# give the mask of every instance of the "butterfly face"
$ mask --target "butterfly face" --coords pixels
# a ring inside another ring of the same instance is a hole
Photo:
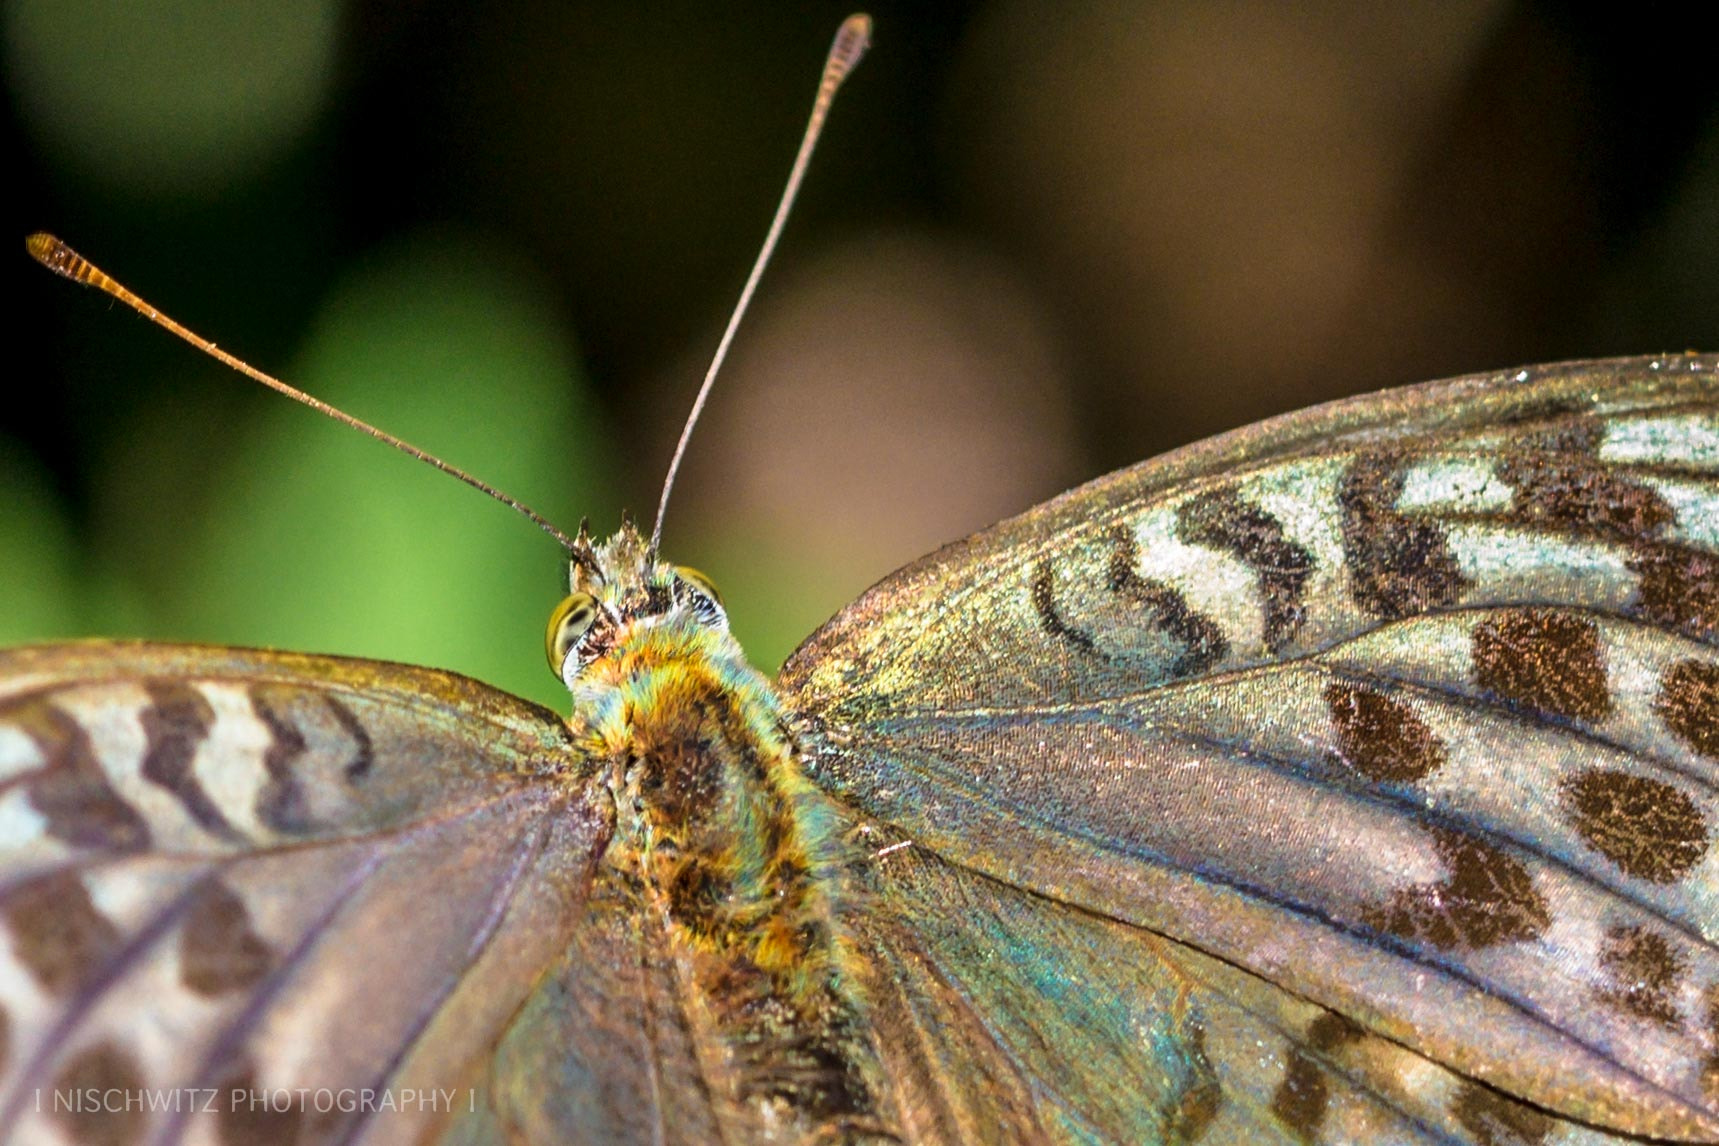
[[[546,653],[551,667],[578,699],[581,687],[590,688],[593,665],[632,645],[649,640],[700,642],[705,655],[721,659],[743,659],[738,645],[729,634],[727,617],[716,588],[701,572],[656,560],[637,531],[629,524],[601,546],[593,549],[583,532],[575,542],[569,564],[569,594],[551,613],[546,632]]]

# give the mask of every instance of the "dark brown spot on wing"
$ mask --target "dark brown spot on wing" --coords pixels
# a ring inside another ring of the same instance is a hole
[[[1459,1124],[1470,1133],[1481,1146],[1539,1146],[1546,1141],[1557,1126],[1551,1117],[1537,1109],[1474,1081],[1465,1079],[1453,1103],[1453,1112]]]
[[[1329,1011],[1322,1014],[1309,1025],[1306,1037],[1306,1045],[1316,1052],[1328,1053],[1360,1037],[1362,1033],[1350,1020],[1338,1013]]]
[[[95,906],[82,880],[70,872],[56,872],[32,878],[10,889],[0,903],[0,918],[4,919],[15,956],[49,994],[66,995],[110,960],[121,947],[121,936],[116,926]]]
[[[1362,778],[1375,783],[1415,784],[1443,767],[1447,760],[1445,745],[1405,702],[1372,690],[1336,680],[1325,687],[1324,700],[1336,730],[1340,760]]]
[[[1590,722],[1602,721],[1611,713],[1611,698],[1596,624],[1585,616],[1552,610],[1524,609],[1494,612],[1476,625],[1472,633],[1472,659],[1475,684],[1515,707],[1540,714]]]
[[[205,697],[193,687],[184,683],[156,681],[145,686],[151,703],[140,716],[146,743],[140,771],[144,778],[172,793],[198,825],[223,838],[231,838],[236,834],[218,806],[209,797],[194,770],[194,758],[214,723],[214,712]]]
[[[1326,1011],[1309,1026],[1305,1042],[1292,1048],[1283,1078],[1274,1093],[1270,1109],[1274,1118],[1305,1141],[1314,1141],[1326,1114],[1330,1092],[1325,1056],[1358,1036],[1360,1032],[1350,1021],[1335,1013]]]
[[[254,1069],[242,1062],[235,1071],[219,1089],[216,1100],[219,1123],[219,1141],[228,1146],[293,1146],[303,1140],[307,1113],[303,1091],[260,1088],[256,1086]]]
[[[1632,877],[1662,884],[1676,882],[1702,861],[1708,849],[1708,827],[1704,815],[1691,797],[1665,781],[1614,770],[1591,769],[1566,780],[1561,791],[1565,807],[1582,839]]]
[[[1222,1108],[1223,1100],[1222,1088],[1205,1050],[1205,1028],[1198,1023],[1191,1023],[1186,1042],[1186,1082],[1170,1115],[1166,1140],[1177,1146],[1200,1142]]]
[[[327,692],[263,685],[248,691],[252,708],[271,736],[262,761],[269,780],[258,793],[254,810],[259,821],[282,834],[304,834],[318,827],[299,768],[309,747],[303,727],[326,727],[325,712],[351,744],[342,773],[347,781],[359,785],[371,771],[375,762],[373,741],[363,722],[343,700]]]
[[[1363,913],[1363,923],[1377,930],[1443,950],[1474,950],[1531,939],[1543,933],[1551,921],[1549,908],[1524,864],[1493,844],[1447,828],[1430,828],[1434,846],[1448,872],[1440,883],[1398,889],[1384,907]]]
[[[180,937],[180,979],[195,993],[212,996],[253,986],[266,975],[275,960],[271,948],[255,933],[244,901],[215,878],[201,885],[186,917]]]
[[[86,733],[74,718],[38,697],[0,712],[0,719],[20,729],[36,743],[46,767],[24,779],[31,805],[44,817],[48,834],[75,847],[121,852],[140,849],[149,845],[149,830],[141,815],[114,792]]]
[[[1662,676],[1654,709],[1668,727],[1698,753],[1709,758],[1719,759],[1719,664],[1698,660],[1686,660],[1671,665]]]
[[[262,759],[268,780],[258,792],[255,807],[257,819],[270,828],[284,834],[298,834],[313,827],[305,793],[296,770],[298,762],[307,749],[307,742],[291,715],[292,703],[300,693],[267,685],[251,688],[249,695],[253,710],[269,732],[269,742]]]
[[[374,762],[372,740],[362,723],[346,704],[331,694],[323,693],[322,698],[325,705],[353,742],[353,755],[344,768],[344,774],[348,780],[355,781],[362,779],[371,769]]]
[[[1665,544],[1636,546],[1627,559],[1628,566],[1638,574],[1637,609],[1646,619],[1697,639],[1710,640],[1719,635],[1719,557],[1678,546]]]
[[[1185,542],[1227,552],[1249,565],[1258,579],[1264,606],[1263,636],[1268,649],[1278,653],[1288,644],[1305,619],[1304,587],[1317,565],[1311,552],[1288,538],[1282,524],[1263,509],[1242,501],[1233,489],[1216,490],[1187,500],[1177,511],[1177,532]]]
[[[1395,509],[1403,490],[1407,459],[1390,452],[1358,455],[1343,476],[1338,494],[1344,550],[1350,572],[1352,597],[1361,609],[1383,619],[1404,618],[1454,603],[1468,586],[1441,527],[1431,522],[1411,519]]]
[[[1068,624],[1058,612],[1055,601],[1054,568],[1047,558],[1038,563],[1030,588],[1031,600],[1044,631],[1052,637],[1065,641],[1087,655],[1102,657],[1090,635]]]
[[[49,1106],[72,1141],[82,1146],[127,1146],[142,1141],[148,1127],[148,1115],[143,1106],[145,1080],[141,1070],[125,1051],[111,1044],[99,1044],[75,1054],[55,1078],[52,1092],[70,1099],[59,1110]]]
[[[1329,1099],[1329,1087],[1324,1067],[1298,1049],[1291,1053],[1284,1077],[1274,1093],[1270,1109],[1274,1118],[1304,1141],[1313,1142],[1324,1116]]]
[[[1592,407],[1592,401],[1578,396],[1559,395],[1526,400],[1514,409],[1498,418],[1498,424],[1508,426],[1525,426],[1524,435],[1545,436],[1566,441],[1571,434],[1578,435],[1575,442],[1562,448],[1591,450],[1598,442],[1602,426],[1593,418],[1585,416]],[[1530,423],[1549,423],[1544,426],[1531,426]]]
[[[1204,672],[1222,660],[1228,653],[1228,644],[1221,628],[1216,622],[1192,609],[1180,592],[1161,582],[1143,577],[1138,572],[1138,543],[1132,531],[1125,525],[1118,525],[1111,532],[1113,547],[1108,573],[1108,584],[1111,591],[1137,604],[1152,614],[1154,623],[1185,647],[1171,668],[1170,676],[1179,678]]]
[[[1595,991],[1599,998],[1610,1005],[1628,1013],[1669,1028],[1676,1028],[1679,1020],[1675,999],[1687,961],[1671,944],[1665,936],[1643,925],[1609,927],[1602,941],[1598,957],[1611,982]]]
[[[1499,475],[1515,489],[1511,516],[1526,523],[1554,526],[1560,531],[1623,540],[1652,538],[1675,519],[1674,511],[1657,492],[1602,464],[1590,455],[1535,452],[1507,455],[1499,464]]]

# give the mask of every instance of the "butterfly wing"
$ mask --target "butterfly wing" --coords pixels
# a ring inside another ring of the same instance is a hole
[[[1409,1139],[1389,1122],[1472,1141],[1540,1140],[1559,1116],[1628,1133],[1719,1139],[1719,915],[1712,836],[1719,814],[1719,359],[1687,356],[1571,365],[1442,383],[1332,404],[1224,436],[1090,484],[895,573],[810,638],[781,673],[815,780],[868,821],[880,848],[868,871],[878,908],[861,935],[886,984],[881,1022],[915,1033],[934,1085],[921,1103],[958,1123],[969,1079],[992,1078],[1025,1126],[1162,1138],[1227,1122],[1262,1137]],[[1074,1018],[1011,1019],[1023,986],[1065,997]]]
[[[481,1125],[490,1104],[488,1065],[497,1037],[545,967],[564,950],[607,826],[561,718],[453,674],[372,662],[200,647],[93,643],[0,652],[0,1120],[17,1142],[340,1141],[410,1138],[451,1119]]]
[[[891,853],[867,874],[870,910],[853,920],[853,937],[865,954],[876,1041],[901,1100],[909,1142],[1087,1142],[1304,1144],[1309,1142],[1452,1143],[1546,1142],[1559,1120],[1440,1066],[1270,982],[1162,936],[1015,888],[915,848]],[[1617,1141],[1593,1134],[1584,1142]]]

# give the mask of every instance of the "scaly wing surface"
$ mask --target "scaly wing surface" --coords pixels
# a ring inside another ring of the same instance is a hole
[[[1613,1133],[1719,1141],[1719,426],[1719,359],[1695,356],[1575,364],[1444,382],[1337,403],[1214,439],[1092,483],[892,575],[811,637],[781,673],[815,781],[851,810],[873,843],[871,907],[856,927],[879,979],[879,1023],[924,1091],[914,1099],[928,1137],[988,1123],[1020,1137],[1209,1140],[1550,1142]],[[986,1106],[983,1087],[1014,1097]]]
[[[608,829],[602,804],[557,715],[455,675],[375,662],[207,647],[96,643],[0,651],[0,1140],[17,1143],[414,1141],[438,1125],[482,1123],[492,1098],[489,1066],[496,1042],[546,967],[565,950]]]

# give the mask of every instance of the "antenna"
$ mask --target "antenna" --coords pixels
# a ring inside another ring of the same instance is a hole
[[[769,229],[702,382],[676,446],[667,471],[650,540],[650,551],[653,555],[658,548],[666,507],[691,433],[700,416],[741,321],[781,235],[836,92],[870,45],[871,20],[865,13],[848,16],[839,29],[827,57],[820,85],[800,147]]]
[[[174,321],[101,270],[53,235],[37,232],[26,239],[26,251],[47,269],[78,284],[98,289],[230,368],[334,420],[359,431],[445,473],[517,511],[557,540],[568,553],[577,553],[576,541],[522,502],[424,450],[332,406],[252,366]]]

